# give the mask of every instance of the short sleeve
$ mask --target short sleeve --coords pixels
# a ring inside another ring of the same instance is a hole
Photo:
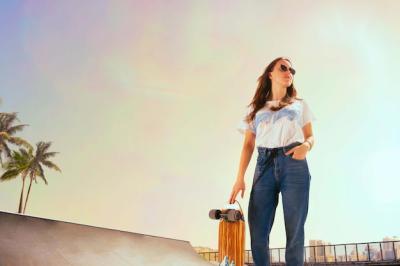
[[[254,124],[254,119],[251,121],[250,122],[246,121],[248,114],[250,114],[252,109],[250,108],[248,108],[240,122],[238,124],[237,129],[240,133],[245,134],[246,131],[249,130],[255,134],[256,134],[256,132]]]
[[[302,100],[303,108],[302,112],[301,125],[302,127],[306,125],[308,123],[316,120],[316,118],[312,111],[311,110],[309,106],[305,100]]]

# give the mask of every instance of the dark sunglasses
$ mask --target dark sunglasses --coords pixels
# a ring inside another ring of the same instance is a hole
[[[280,70],[283,72],[285,72],[289,70],[290,72],[292,75],[295,75],[296,72],[295,69],[294,69],[290,67],[289,68],[289,69],[285,65],[281,64],[280,66]]]

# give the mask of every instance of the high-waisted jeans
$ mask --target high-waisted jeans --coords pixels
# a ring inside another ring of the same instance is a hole
[[[293,154],[287,155],[283,154],[301,143],[296,142],[284,147],[274,148],[268,148],[258,147],[258,154],[249,204],[248,213],[248,220],[250,232],[252,253],[254,262],[256,266],[263,266],[270,265],[269,242],[269,236],[273,225],[276,208],[278,204],[279,192],[282,192],[282,198],[286,235],[286,247],[285,260],[287,266],[296,266],[303,265],[304,257],[304,226],[308,211],[309,193],[311,176],[308,167],[306,159],[302,160],[292,159]]]

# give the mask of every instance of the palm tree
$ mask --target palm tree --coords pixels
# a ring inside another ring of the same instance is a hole
[[[1,181],[7,181],[15,178],[21,174],[22,180],[22,187],[20,195],[19,205],[18,209],[18,213],[22,213],[23,201],[24,192],[25,184],[25,180],[28,173],[30,161],[33,159],[32,150],[27,151],[24,149],[20,148],[19,151],[13,151],[10,159],[5,165],[6,172],[4,172],[0,178]]]
[[[0,165],[3,166],[2,154],[4,154],[6,158],[11,158],[11,150],[9,147],[9,143],[19,146],[23,146],[29,149],[32,149],[32,146],[25,140],[21,138],[14,136],[13,135],[19,131],[22,131],[26,124],[18,125],[13,125],[15,121],[18,121],[17,114],[16,112],[10,113],[5,113],[1,112],[0,115]]]
[[[55,170],[61,172],[60,168],[55,164],[48,159],[55,156],[59,152],[48,152],[49,147],[51,146],[51,142],[45,142],[41,141],[36,144],[36,153],[30,162],[28,169],[28,174],[30,178],[30,183],[29,187],[24,206],[23,213],[25,213],[26,208],[30,193],[33,179],[37,183],[36,177],[38,176],[44,181],[47,186],[48,183],[44,174],[43,166],[46,166],[47,168]]]
[[[61,172],[60,168],[55,164],[48,159],[55,156],[58,152],[47,152],[52,142],[45,142],[41,141],[36,144],[36,151],[34,156],[33,154],[33,150],[29,149],[28,151],[24,149],[20,149],[19,152],[13,151],[11,159],[6,165],[6,171],[0,178],[1,181],[9,180],[21,175],[23,181],[19,205],[18,213],[25,213],[26,208],[30,193],[33,180],[37,183],[36,177],[38,176],[44,181],[47,186],[48,183],[44,174],[43,166],[47,166],[45,167],[56,170]],[[28,192],[24,203],[23,198],[25,184],[25,180],[28,175],[30,179],[30,183]]]

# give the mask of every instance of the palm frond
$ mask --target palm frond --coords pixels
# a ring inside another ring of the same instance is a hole
[[[44,153],[42,156],[42,159],[45,160],[51,157],[53,157],[60,152],[46,152],[48,153]]]
[[[10,137],[8,140],[9,142],[19,146],[23,146],[30,150],[33,150],[33,148],[31,144],[27,141],[21,138],[17,137]]]
[[[24,149],[20,148],[19,151],[13,151],[12,156],[12,161],[19,163],[25,162],[26,163],[30,162],[33,158],[33,157],[32,153],[27,151]]]
[[[44,173],[43,169],[39,163],[37,170],[38,170],[36,174],[38,176],[42,178],[46,185],[48,184],[48,183],[44,175]],[[36,182],[36,178],[35,176],[35,180]]]
[[[51,145],[51,142],[47,142],[41,141],[36,144],[37,148],[36,152],[38,153],[36,154],[44,154],[48,149]]]
[[[21,172],[16,169],[10,169],[12,170],[8,170],[1,175],[0,180],[1,181],[6,181],[16,178],[20,173]]]
[[[17,117],[17,112],[12,112],[14,113],[0,113],[0,122],[2,131],[7,131],[2,129],[7,129],[11,126],[10,125],[14,123],[15,120],[19,121]]]
[[[38,176],[46,183],[44,184],[48,185],[48,183],[45,177],[43,176]],[[36,180],[35,178],[35,181],[37,184]]]
[[[32,156],[27,153],[24,153],[13,150],[10,159],[5,163],[3,167],[7,170],[13,170],[21,172],[27,170],[33,158]],[[21,148],[20,151],[22,150]]]
[[[23,125],[19,125],[13,126],[9,128],[8,127],[7,133],[11,135],[15,134],[16,132],[21,131],[25,128],[23,127],[30,126],[26,124],[21,124]]]
[[[61,170],[57,165],[50,161],[46,160],[47,161],[42,161],[41,163],[50,169],[51,169],[61,172]]]
[[[30,149],[27,150],[23,148],[20,148],[19,151],[22,156],[27,157],[33,157],[32,150]]]
[[[7,144],[3,143],[3,147],[2,152],[6,154],[5,155],[9,158],[11,158],[12,154],[11,156],[11,151]]]
[[[0,138],[7,139],[11,138],[10,137],[10,135],[5,131],[0,131]]]

